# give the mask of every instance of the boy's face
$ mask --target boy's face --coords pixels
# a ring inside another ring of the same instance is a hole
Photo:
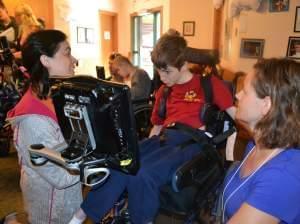
[[[181,70],[183,69],[178,70],[178,68],[171,66],[168,65],[167,68],[163,69],[163,68],[157,70],[159,74],[161,81],[169,87],[173,86],[175,84],[180,84],[180,81],[182,77]]]

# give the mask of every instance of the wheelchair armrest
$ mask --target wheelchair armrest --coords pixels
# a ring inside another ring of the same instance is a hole
[[[214,145],[218,145],[225,141],[225,140],[235,132],[237,131],[236,127],[234,126],[231,127],[227,130],[222,133],[219,134],[211,138],[213,139],[211,140]]]
[[[149,104],[150,100],[149,98],[142,98],[138,99],[132,100],[132,104],[134,105]]]
[[[177,169],[172,178],[172,187],[175,192],[178,192],[187,187],[193,185],[199,185],[204,184],[207,180],[212,174],[212,172],[215,172],[215,167],[218,166],[222,170],[222,164],[221,159],[217,151],[213,146],[209,144],[205,144],[199,154],[195,156],[192,160],[184,164]]]
[[[151,94],[149,97],[145,98],[140,98],[132,100],[132,104],[135,105],[142,105],[149,104],[153,104],[153,103],[155,99],[154,95]]]

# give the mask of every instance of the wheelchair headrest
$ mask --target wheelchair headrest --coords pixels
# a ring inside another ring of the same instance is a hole
[[[200,49],[188,47],[186,51],[185,56],[186,61],[190,62],[191,63],[200,64],[215,65],[219,63],[220,62],[219,57],[219,51],[216,49]]]

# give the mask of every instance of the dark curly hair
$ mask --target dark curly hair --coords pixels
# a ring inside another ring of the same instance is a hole
[[[256,125],[254,129],[254,135],[258,144],[268,148],[279,148],[300,147],[300,136],[298,130],[300,130],[300,63],[287,59],[279,59],[273,58],[271,59],[263,59],[257,62],[254,66],[255,75],[252,84],[259,98],[263,98],[269,96],[271,100],[271,106],[270,110]]]
[[[21,50],[22,54],[22,59],[24,67],[25,67],[30,75],[30,82],[32,90],[37,94],[38,98],[42,99],[46,99],[49,93],[50,86],[49,83],[49,74],[47,68],[41,63],[40,58],[43,54],[49,57],[53,57],[58,50],[61,42],[65,41],[67,39],[66,35],[62,32],[58,30],[40,30],[29,35],[26,41],[23,45]]]

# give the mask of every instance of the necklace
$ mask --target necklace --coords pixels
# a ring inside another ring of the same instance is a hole
[[[279,149],[273,150],[273,152],[269,154],[257,168],[248,176],[246,178],[236,189],[232,192],[231,193],[224,202],[224,194],[228,187],[231,183],[236,175],[238,173],[245,162],[255,148],[255,146],[253,146],[253,147],[242,162],[234,173],[229,180],[224,188],[221,199],[222,211],[222,224],[225,220],[225,209],[228,202],[237,191],[248,182],[251,177],[267,162],[274,156],[282,151],[282,149]]]

